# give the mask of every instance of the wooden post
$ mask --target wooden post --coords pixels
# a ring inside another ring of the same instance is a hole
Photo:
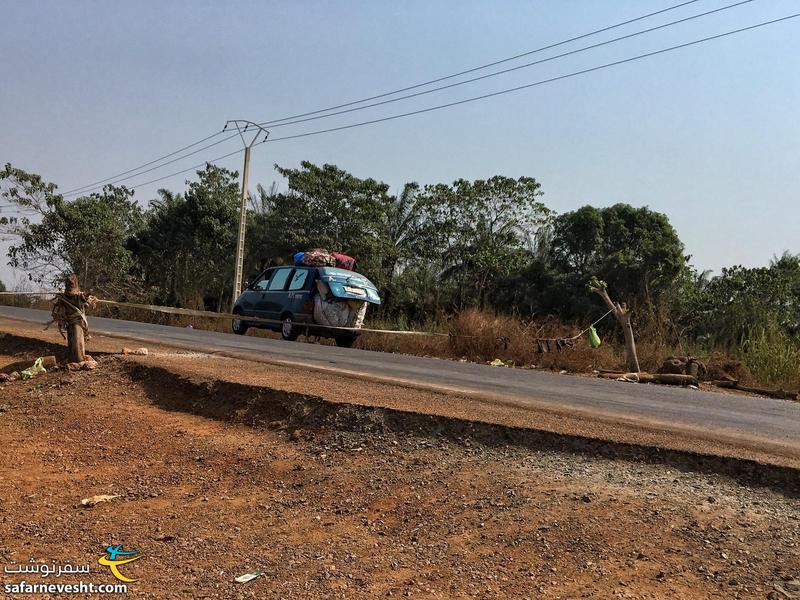
[[[599,295],[608,307],[613,313],[618,323],[622,326],[626,349],[626,361],[629,372],[635,373],[639,373],[640,369],[630,317],[630,312],[625,303],[614,302],[610,299],[605,282],[599,280],[594,276],[589,283],[589,290]]]
[[[79,363],[86,360],[85,353],[85,333],[82,314],[86,303],[85,295],[81,292],[77,277],[74,273],[65,278],[65,288],[64,299],[70,304],[65,306],[65,314],[68,315],[67,335],[68,351],[67,363]],[[81,313],[75,310],[80,309]]]

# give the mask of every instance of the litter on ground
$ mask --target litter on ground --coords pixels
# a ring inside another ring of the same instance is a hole
[[[47,372],[43,365],[43,357],[39,357],[41,358],[37,358],[33,365],[29,368],[24,370],[20,373],[20,377],[22,380],[26,380],[36,376],[36,375],[45,373]]]
[[[126,347],[122,347],[122,355],[134,355],[147,356],[149,353],[147,348],[143,347],[136,349],[130,349]]]
[[[235,578],[235,581],[239,583],[246,583],[255,579],[265,574],[258,571],[253,571],[255,572],[247,573]]]
[[[91,497],[82,499],[80,503],[81,507],[93,507],[101,503],[109,502],[115,499],[121,497],[118,495],[96,495]]]

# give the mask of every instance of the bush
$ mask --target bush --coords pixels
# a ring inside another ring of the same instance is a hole
[[[759,383],[795,390],[800,388],[800,346],[792,339],[776,327],[770,327],[766,330],[762,330],[744,344],[742,355],[743,360]]]

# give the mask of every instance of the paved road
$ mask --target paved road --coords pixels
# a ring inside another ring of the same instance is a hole
[[[491,398],[505,397],[535,406],[591,412],[622,421],[705,429],[713,433],[788,445],[800,452],[800,403],[788,401],[729,395],[672,387],[633,384],[604,380],[566,376],[546,372],[503,368],[433,359],[260,338],[101,318],[90,318],[93,331],[171,345],[203,352],[219,352],[230,355],[340,370],[376,378],[384,378],[465,391]],[[45,311],[0,306],[0,315],[27,321],[45,322],[49,316]]]

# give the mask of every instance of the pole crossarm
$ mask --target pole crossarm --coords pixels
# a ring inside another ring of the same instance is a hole
[[[269,135],[269,131],[257,123],[248,120],[238,119],[226,121],[223,132],[227,130],[230,127],[236,129],[240,136],[243,144],[245,148],[249,148],[253,146],[262,133],[264,136],[261,141],[266,141]],[[248,143],[245,135],[248,131],[248,130],[252,130],[252,137]]]
[[[225,131],[230,127],[235,128],[239,134],[244,146],[244,165],[242,174],[240,216],[234,272],[234,280],[232,298],[232,308],[241,292],[243,277],[243,263],[244,257],[248,186],[251,147],[263,136],[260,143],[266,140],[270,132],[260,125],[252,121],[241,119],[227,120],[223,130]]]

